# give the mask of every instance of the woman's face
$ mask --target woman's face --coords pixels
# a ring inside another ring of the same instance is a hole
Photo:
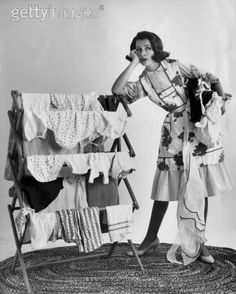
[[[148,68],[152,69],[155,65],[156,67],[157,62],[155,62],[152,58],[153,55],[154,57],[154,52],[151,45],[150,41],[148,39],[145,39],[141,40],[137,40],[136,42],[136,46],[135,48],[141,64],[147,68]]]

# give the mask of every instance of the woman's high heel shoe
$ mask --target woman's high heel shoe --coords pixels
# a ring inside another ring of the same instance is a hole
[[[149,244],[146,248],[142,249],[135,249],[138,256],[142,256],[143,255],[148,251],[151,249],[153,249],[155,251],[157,248],[160,242],[158,236],[153,242]],[[132,251],[128,251],[126,254],[131,257],[131,256],[135,256],[134,255]]]
[[[200,255],[199,258],[202,262],[210,264],[213,264],[215,261],[212,255],[206,255],[208,256]]]
[[[206,248],[204,242],[202,245],[201,252],[199,256],[199,260],[205,263],[212,264],[215,262],[214,258],[212,256],[207,248],[207,246]]]

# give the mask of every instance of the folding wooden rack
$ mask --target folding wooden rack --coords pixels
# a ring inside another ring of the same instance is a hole
[[[26,243],[24,240],[26,229],[25,230],[23,236],[19,237],[14,218],[14,213],[25,207],[24,200],[26,197],[23,190],[21,181],[24,174],[26,161],[24,150],[23,141],[22,122],[24,110],[22,109],[18,100],[19,100],[22,94],[14,89],[11,94],[13,100],[12,109],[8,113],[11,128],[10,131],[10,137],[7,156],[11,174],[14,182],[13,186],[9,190],[9,195],[12,199],[10,204],[8,205],[8,209],[16,246],[16,252],[12,266],[12,271],[21,270],[26,288],[28,293],[33,293],[27,274],[27,269],[32,268],[42,267],[57,263],[68,262],[81,259],[100,257],[100,256],[111,257],[118,242],[112,243],[108,253],[83,254],[75,258],[70,258],[59,261],[49,261],[44,263],[32,265],[27,267],[25,263],[21,248]],[[120,102],[126,111],[129,118],[132,114],[123,96],[102,95],[98,99],[103,97],[103,101],[109,101],[111,99],[116,102],[116,108]],[[140,208],[127,178],[118,179],[118,186],[123,179],[132,200],[133,211]],[[129,140],[125,132],[123,136],[124,141],[129,151],[129,156],[134,157],[135,153]],[[137,254],[134,246],[132,240],[128,239],[128,242],[141,270],[144,270],[141,262]],[[121,151],[121,138],[116,138],[113,143],[110,152]],[[26,226],[30,223],[28,218]],[[17,267],[18,261],[20,266]]]

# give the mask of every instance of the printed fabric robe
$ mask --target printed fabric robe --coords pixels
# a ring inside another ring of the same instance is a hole
[[[176,258],[176,250],[180,247],[184,265],[188,264],[195,260],[199,256],[200,252],[201,244],[206,241],[204,234],[205,230],[204,210],[205,202],[205,197],[216,195],[231,189],[231,181],[224,163],[224,153],[220,136],[213,147],[209,147],[200,142],[196,137],[194,131],[195,126],[190,120],[190,105],[185,85],[187,79],[201,79],[209,85],[219,82],[218,78],[212,74],[198,68],[193,65],[185,65],[176,60],[170,59],[164,59],[157,70],[152,72],[144,70],[137,82],[127,82],[125,87],[127,103],[131,103],[141,98],[148,96],[150,100],[161,107],[168,112],[164,121],[162,128],[156,172],[154,178],[151,197],[153,200],[168,201],[178,200],[178,207],[177,211],[178,223],[178,232],[175,241],[167,255],[168,260],[177,263],[181,263]],[[129,89],[133,90],[131,95]]]

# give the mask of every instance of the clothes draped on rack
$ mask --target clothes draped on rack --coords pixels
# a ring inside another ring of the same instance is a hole
[[[25,239],[30,238],[34,249],[44,248],[48,240],[54,241],[60,238],[67,242],[75,242],[81,252],[90,252],[102,245],[102,238],[101,227],[107,227],[112,241],[117,240],[131,232],[132,205],[116,205],[119,201],[118,196],[111,195],[115,189],[117,194],[118,189],[117,180],[134,170],[133,161],[128,152],[103,152],[77,153],[82,150],[78,146],[82,147],[100,137],[113,139],[121,137],[124,133],[127,122],[127,115],[124,109],[114,109],[114,111],[105,111],[98,99],[98,95],[94,92],[89,94],[44,94],[22,93],[20,99],[23,112],[22,128],[23,134],[23,144],[26,161],[24,173],[28,176],[23,177],[22,186],[28,199],[22,199],[26,207],[21,209],[16,218],[19,233],[22,238],[27,219],[30,221],[25,233]],[[95,179],[96,186],[110,186],[107,190],[102,190],[107,195],[99,194],[104,199],[99,202],[101,208],[95,206],[89,207],[87,199],[92,203],[92,188]],[[49,154],[40,154],[41,141],[48,141],[48,145],[54,144],[54,139],[60,154],[51,149]],[[31,140],[36,142],[37,138],[40,142],[35,148],[29,148]],[[90,199],[86,195],[88,190]]]
[[[93,183],[89,183],[89,175],[75,175],[71,177],[59,178],[55,181],[42,183],[37,181],[32,177],[27,177],[27,180],[25,180],[26,186],[23,187],[25,192],[27,187],[27,200],[25,203],[27,207],[28,203],[36,212],[40,211],[45,213],[58,211],[65,209],[76,209],[88,207],[97,207],[102,208],[106,206],[119,205],[118,181],[110,176],[109,177],[109,183],[104,184],[103,175],[101,175],[97,178],[95,178]]]
[[[24,110],[22,127],[25,134],[29,141],[23,137],[22,144],[24,156],[26,157],[34,155],[60,155],[81,153],[103,151],[105,140],[109,137],[113,139],[123,135],[127,124],[127,116],[122,106],[116,111],[110,112],[104,110],[101,104],[98,100],[98,96],[94,91],[93,93],[80,95],[78,94],[38,94],[22,93],[19,99]],[[9,163],[7,159],[4,177],[7,180],[13,180],[9,167]],[[11,130],[9,141],[9,150],[11,150],[14,136]],[[47,123],[51,126],[49,129]]]
[[[99,97],[97,93],[93,92],[89,94],[82,94],[84,95],[78,94],[50,94],[50,99],[51,105],[55,108],[59,110],[66,110],[71,109],[69,110],[86,111],[102,111],[103,109],[97,99]]]
[[[132,205],[119,207],[118,185],[121,179],[125,177],[135,169],[131,157],[136,156],[125,132],[127,117],[132,115],[124,101],[110,96],[98,96],[95,92],[88,94],[30,94],[11,91],[13,102],[12,109],[7,112],[11,126],[8,147],[8,153],[4,176],[6,180],[15,181],[9,192],[9,196],[13,198],[8,206],[17,251],[12,268],[13,272],[19,260],[27,293],[32,293],[30,282],[27,275],[27,269],[40,266],[45,266],[59,261],[52,261],[29,265],[25,263],[21,248],[24,244],[31,243],[33,249],[43,249],[49,241],[54,241],[61,239],[67,242],[76,244],[79,252],[92,252],[108,241],[107,239],[110,227],[112,241],[114,234],[114,225],[117,240],[131,232],[132,214],[133,209],[138,209],[138,203],[127,179],[125,179],[125,183],[132,200]],[[61,260],[62,263],[72,260],[92,258],[99,254],[95,253],[87,256],[82,254]],[[106,139],[114,139],[110,152],[104,152]],[[117,243],[111,245],[110,252],[100,253],[99,256],[111,257]],[[121,137],[122,135],[129,152],[121,152]],[[137,255],[136,259],[141,270],[144,270]],[[133,250],[132,240],[128,239],[129,244]],[[111,205],[115,205],[113,214]]]
[[[35,178],[28,176],[24,176],[21,181],[22,189],[24,192],[26,197],[25,202],[37,212],[42,210],[46,208],[51,202],[57,201],[59,194],[61,194],[63,190],[64,192],[63,185],[63,179],[61,178],[57,178],[56,180],[48,182],[40,182],[35,179]]]
[[[101,175],[97,178],[95,178],[93,183],[89,183],[89,177],[87,174],[86,179],[86,186],[87,198],[88,206],[91,207],[93,206],[101,208],[107,206],[116,205],[120,204],[119,203],[118,180],[113,178],[109,175],[109,183],[104,185],[103,176],[104,175]]]
[[[61,175],[60,173],[64,164],[68,166],[73,174],[85,174],[90,171],[89,183],[93,183],[94,178],[98,177],[101,172],[104,176],[104,184],[109,182],[109,175],[115,178],[123,177],[128,173],[134,171],[134,167],[132,159],[127,152],[111,152],[105,153],[95,153],[77,154],[55,155],[35,155],[26,157],[26,162],[27,168],[32,176],[36,179],[41,182],[46,182],[54,180]]]
[[[77,175],[70,177],[61,178],[63,188],[60,191],[57,197],[46,207],[41,211],[45,213],[58,211],[60,210],[85,208],[88,207],[87,196],[85,178],[85,176]]]
[[[43,249],[49,240],[54,242],[61,237],[65,242],[69,243],[73,242],[77,244],[80,252],[90,252],[95,250],[103,244],[102,231],[102,226],[107,225],[110,238],[112,242],[121,240],[126,237],[126,238],[132,233],[132,205],[117,205],[112,206],[105,207],[106,215],[106,219],[100,220],[100,209],[97,207],[89,207],[77,209],[64,209],[53,212],[46,212],[42,211],[37,213],[31,208],[25,208],[21,209],[15,220],[19,234],[22,238],[26,225],[27,217],[29,218],[29,223],[28,230],[26,230],[26,239],[30,238],[33,249]]]
[[[123,135],[124,133],[127,122],[127,115],[120,111],[118,112],[109,112],[105,111],[101,112],[91,111],[86,112],[82,111],[67,110],[59,111],[55,110],[49,111],[36,112],[25,110],[24,113],[23,123],[24,135],[26,140],[30,141],[35,138],[45,138],[48,129],[52,131],[55,137],[55,140],[58,145],[66,149],[73,149],[78,143],[85,145],[97,138],[101,136],[115,139]]]
[[[97,100],[99,96],[96,92],[92,92],[88,94],[73,94],[75,93],[70,94],[54,93],[50,94],[30,93],[22,93],[20,101],[23,109],[27,110],[36,111],[57,109],[60,110],[65,110],[88,111],[102,111],[103,109],[100,104],[98,100]]]
[[[129,237],[132,232],[131,228],[132,222],[132,206],[130,205],[118,205],[114,206],[110,206],[106,207],[107,221],[109,237],[110,237],[110,241],[113,242],[119,241],[125,238],[125,239],[129,239]]]
[[[84,251],[87,252],[93,251],[100,247],[102,244],[102,234],[100,225],[99,212],[99,208],[95,207],[90,207],[92,208],[88,208],[76,210],[77,216],[78,217],[80,226],[82,239],[84,247]]]
[[[123,135],[127,122],[127,116],[125,112],[120,110],[113,112],[105,111],[97,98],[100,97],[94,92],[82,95],[76,94],[24,94],[23,92],[21,98],[24,111],[23,122],[24,135],[27,141],[31,141],[35,138],[46,138],[47,129],[53,131],[57,144],[62,147],[68,149],[72,149],[79,143],[84,146],[100,136],[106,137],[117,138]]]

